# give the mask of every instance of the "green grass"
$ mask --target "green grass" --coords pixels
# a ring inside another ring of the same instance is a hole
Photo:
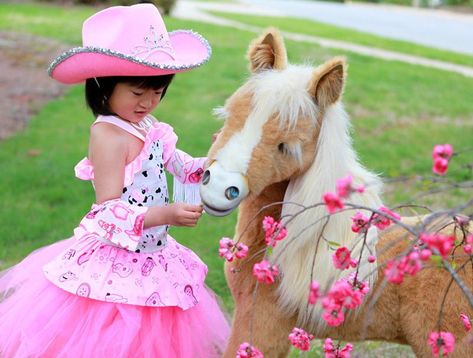
[[[405,41],[389,39],[351,29],[339,27],[311,20],[279,17],[253,16],[223,12],[209,11],[208,12],[217,16],[237,21],[243,23],[264,28],[271,26],[277,27],[282,31],[300,33],[328,39],[338,40],[361,45],[408,54],[461,65],[473,66],[473,56],[436,49],[425,46],[415,44]]]
[[[98,8],[75,6],[68,6],[60,7],[46,4],[12,3],[2,3],[0,6],[0,22],[2,31],[14,31],[24,33],[29,33],[45,37],[53,38],[64,42],[70,44],[78,45],[82,42],[81,37],[82,22],[91,15],[98,10]]]
[[[350,66],[345,95],[346,107],[352,118],[355,145],[363,163],[369,168],[386,176],[420,174],[429,175],[431,163],[430,154],[433,144],[450,142],[457,149],[471,147],[473,108],[471,97],[473,79],[447,72],[391,61],[382,60],[289,41],[287,45],[290,61],[318,64],[335,55],[345,55]],[[88,129],[93,119],[84,106],[82,86],[73,86],[64,96],[50,102],[33,118],[26,130],[0,143],[0,215],[3,219],[0,228],[0,265],[6,267],[18,261],[36,248],[70,236],[74,228],[94,200],[91,184],[74,178],[73,167],[87,152]],[[213,47],[213,56],[209,63],[199,69],[177,76],[164,100],[155,113],[159,119],[172,125],[180,138],[179,147],[196,156],[204,156],[210,145],[210,137],[222,124],[211,117],[211,108],[223,104],[226,98],[243,83],[248,74],[244,57],[248,44],[255,34],[196,22],[185,22],[173,19],[165,19],[169,29],[191,28],[208,38]],[[78,35],[82,21],[96,10],[88,7],[66,9],[44,5],[22,5],[0,4],[0,30],[22,31],[75,44],[80,42]],[[208,284],[223,300],[227,308],[231,309],[232,303],[222,272],[223,261],[217,256],[218,240],[223,236],[232,236],[236,219],[235,214],[224,218],[204,216],[195,229],[173,228],[172,235],[180,242],[194,250],[209,267]],[[451,170],[454,179],[460,180],[467,176],[458,166],[472,160],[470,153],[453,161]],[[389,195],[390,204],[409,198],[404,187]],[[461,201],[465,193],[453,193],[452,200]]]

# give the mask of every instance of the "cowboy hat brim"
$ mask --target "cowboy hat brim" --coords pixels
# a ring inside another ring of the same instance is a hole
[[[208,42],[200,35],[192,31],[179,30],[168,33],[174,52],[171,54],[161,49],[144,49],[145,54],[148,53],[150,57],[129,55],[98,47],[77,47],[65,52],[55,59],[48,68],[48,72],[51,77],[60,82],[66,84],[80,83],[89,78],[115,76],[152,76],[163,75],[187,71],[200,66],[208,61],[211,55],[211,48]]]

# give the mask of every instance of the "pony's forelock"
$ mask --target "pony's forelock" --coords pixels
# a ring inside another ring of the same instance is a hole
[[[263,71],[254,75],[247,84],[253,95],[253,100],[254,110],[260,113],[266,113],[266,120],[273,114],[277,113],[281,125],[287,125],[291,128],[295,127],[299,118],[304,117],[317,119],[317,107],[312,97],[308,94],[307,87],[313,71],[313,67],[303,66],[289,65],[286,69],[278,71]]]

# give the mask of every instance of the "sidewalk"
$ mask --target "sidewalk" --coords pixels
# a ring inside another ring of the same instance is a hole
[[[264,28],[244,24],[239,22],[218,17],[205,12],[208,10],[223,12],[246,14],[258,16],[285,16],[281,11],[264,9],[255,5],[236,3],[223,3],[180,0],[173,12],[173,16],[177,18],[199,21],[230,27],[249,32],[260,33]],[[389,60],[399,61],[411,64],[434,68],[461,74],[468,77],[473,77],[473,67],[464,66],[402,53],[365,46],[342,41],[323,38],[302,34],[286,32],[282,32],[283,36],[288,39],[295,41],[311,43],[324,47],[353,52],[359,54]]]

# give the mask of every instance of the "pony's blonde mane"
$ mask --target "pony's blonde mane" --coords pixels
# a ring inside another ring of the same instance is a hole
[[[291,180],[286,191],[282,213],[283,221],[287,223],[288,237],[277,245],[272,255],[272,259],[280,268],[282,276],[279,288],[280,302],[289,313],[298,315],[299,324],[310,327],[315,330],[323,326],[320,304],[308,307],[309,286],[312,279],[318,281],[322,289],[326,290],[338,278],[348,275],[348,271],[341,271],[334,268],[331,257],[334,251],[329,250],[325,240],[336,242],[353,250],[354,257],[358,259],[361,247],[361,239],[355,240],[356,236],[351,230],[351,217],[355,212],[351,210],[338,213],[329,217],[328,222],[325,226],[327,211],[324,205],[309,210],[291,219],[302,207],[290,203],[297,203],[307,206],[322,202],[322,195],[327,192],[335,192],[336,180],[349,174],[353,176],[355,185],[364,184],[367,190],[362,194],[352,194],[348,202],[369,207],[378,208],[381,204],[379,193],[381,185],[377,176],[369,172],[360,164],[354,151],[349,133],[350,125],[348,117],[341,104],[337,102],[326,110],[321,126],[315,159],[311,166],[303,175]],[[371,253],[365,248],[360,268],[360,278],[369,280],[371,288],[376,276],[375,264],[366,265],[366,257]],[[368,244],[373,254],[376,240],[376,233],[370,232]]]

